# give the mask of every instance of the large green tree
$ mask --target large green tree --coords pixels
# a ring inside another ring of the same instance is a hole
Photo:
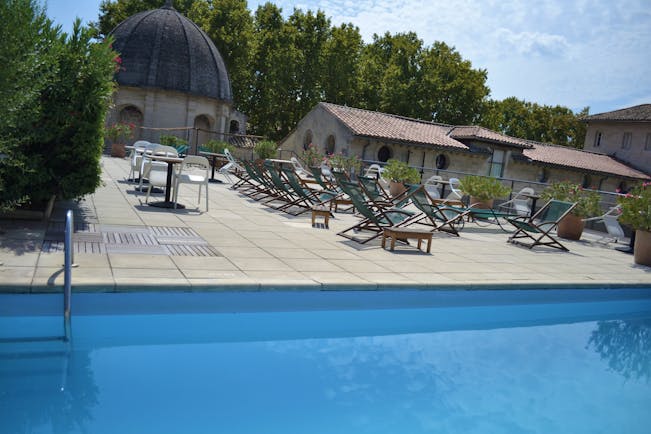
[[[322,85],[325,101],[352,106],[359,104],[360,100],[360,87],[361,81],[359,76],[361,55],[364,45],[359,29],[351,24],[343,24],[331,29],[330,36],[324,46],[324,58],[322,70]]]
[[[247,103],[251,97],[251,91],[253,72],[250,67],[253,51],[253,18],[247,6],[246,0],[195,0],[191,6],[188,17],[202,28],[213,41],[224,59],[232,86],[233,96],[237,108],[243,111],[248,108]]]
[[[581,118],[588,114],[588,107],[577,113],[573,113],[568,107],[541,105],[521,100],[514,97],[510,97],[500,101],[494,100],[487,101],[483,109],[479,124],[488,128],[512,136],[537,141],[578,148],[582,148],[584,143],[586,127]]]

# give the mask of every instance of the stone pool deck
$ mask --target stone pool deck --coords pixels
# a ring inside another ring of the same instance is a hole
[[[632,256],[594,242],[596,235],[587,232],[581,242],[564,241],[570,253],[544,247],[529,249],[507,244],[507,234],[495,227],[480,227],[469,222],[458,238],[442,233],[434,233],[430,255],[419,251],[413,246],[400,246],[393,252],[381,248],[379,239],[364,246],[335,235],[338,231],[353,224],[356,219],[351,213],[337,213],[329,228],[311,226],[310,212],[295,217],[273,210],[230,189],[228,183],[210,185],[210,212],[204,212],[204,205],[196,209],[197,187],[182,186],[179,201],[188,207],[183,210],[158,209],[144,204],[144,193],[135,192],[133,183],[124,181],[130,169],[128,160],[103,157],[103,186],[80,202],[57,203],[49,223],[0,219],[0,293],[61,292],[63,284],[62,234],[65,209],[73,209],[75,216],[75,261],[78,266],[73,269],[73,291],[164,291],[279,290],[416,289],[601,288],[632,287],[651,287],[651,268],[635,265]],[[163,195],[157,194],[152,200],[160,200]]]

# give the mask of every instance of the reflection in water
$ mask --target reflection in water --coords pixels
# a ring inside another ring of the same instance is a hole
[[[61,350],[62,343],[57,343],[58,348],[52,348],[52,351],[37,351],[21,350],[2,354],[2,374],[0,378],[0,410],[1,432],[13,433],[50,432],[56,433],[79,432],[87,432],[86,425],[92,421],[92,409],[98,402],[98,388],[95,384],[90,366],[89,352]]]
[[[593,347],[608,364],[611,369],[628,379],[644,380],[648,381],[651,377],[651,325],[648,320],[616,320],[612,321],[599,321],[597,327],[591,334],[588,345]]]

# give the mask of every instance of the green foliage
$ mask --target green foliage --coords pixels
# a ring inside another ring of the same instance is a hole
[[[307,148],[303,152],[300,157],[302,161],[306,163],[308,167],[318,167],[323,161],[325,156],[318,150],[317,146],[313,144],[309,144]]]
[[[651,182],[646,182],[631,189],[629,193],[624,196],[618,197],[618,202],[621,206],[622,212],[620,219],[623,223],[630,224],[633,228],[647,231],[651,231]]]
[[[597,192],[590,190],[584,190],[580,185],[565,181],[553,183],[541,193],[541,197],[544,201],[548,201],[552,199],[568,202],[577,203],[577,205],[571,213],[583,218],[594,216],[600,212],[599,204],[600,200],[600,196]]]
[[[349,173],[356,173],[361,167],[362,162],[356,155],[348,156],[343,155],[342,153],[337,153],[339,154],[334,154],[329,157],[328,160],[329,165],[335,170],[342,171]]]
[[[265,159],[272,158],[276,156],[278,146],[276,142],[267,140],[262,140],[255,144],[254,151],[260,159]]]
[[[247,103],[251,98],[251,85],[253,78],[253,71],[250,67],[253,50],[254,39],[253,30],[253,17],[247,6],[246,0],[224,0],[216,1],[199,0],[192,2],[187,16],[201,27],[205,31],[215,44],[223,58],[231,81],[234,102],[240,110],[249,113]]]
[[[481,126],[515,137],[523,138],[531,140],[578,148],[583,148],[587,126],[580,119],[588,114],[588,108],[584,108],[581,112],[574,113],[566,107],[541,105],[524,101],[511,97],[501,101],[489,100],[484,106],[480,121]]]
[[[499,180],[491,177],[477,176],[467,176],[460,180],[460,188],[465,194],[482,201],[504,197],[508,195],[511,191],[511,189],[501,184]]]
[[[225,149],[228,149],[231,153],[234,149],[234,146],[224,141],[216,140],[212,139],[214,140],[210,140],[202,145],[201,146],[205,151],[219,154],[223,154]]]
[[[460,125],[479,123],[486,127],[512,136],[581,148],[584,141],[586,125],[579,119],[588,109],[576,114],[564,107],[541,106],[510,98],[503,101],[488,100],[487,70],[475,68],[455,48],[437,40],[429,47],[413,32],[393,34],[374,35],[372,43],[364,44],[358,28],[349,23],[334,27],[323,12],[295,9],[288,17],[280,7],[269,2],[259,5],[254,13],[248,10],[246,0],[175,0],[174,7],[194,21],[210,36],[224,58],[231,80],[236,107],[249,116],[249,132],[278,140],[286,136],[317,102],[324,101],[422,119]],[[160,7],[163,0],[103,0],[97,30],[105,35],[121,21],[138,12]]]
[[[114,143],[125,143],[123,142],[130,139],[133,137],[135,126],[133,123],[125,124],[127,123],[115,123],[108,127],[105,131],[105,136]]]
[[[75,198],[94,191],[100,183],[100,169],[99,161],[103,147],[104,121],[113,87],[116,53],[111,50],[109,41],[98,43],[92,41],[93,31],[83,28],[78,20],[71,35],[65,35],[47,19],[34,0],[11,0],[0,5],[1,19],[5,28],[19,37],[2,37],[4,43],[0,45],[0,58],[7,67],[0,72],[0,92],[8,91],[13,96],[2,101],[3,119],[0,123],[0,152],[9,155],[0,166],[0,182],[4,186],[0,192],[1,207],[11,207],[28,197],[33,202],[40,202],[55,194],[64,199]]]
[[[413,184],[419,182],[420,178],[420,175],[417,169],[411,167],[405,162],[394,159],[390,159],[385,167],[384,165],[383,177],[394,181],[409,184]]]

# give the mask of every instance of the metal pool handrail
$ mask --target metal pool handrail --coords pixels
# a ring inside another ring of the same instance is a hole
[[[72,243],[73,223],[73,214],[72,210],[68,210],[66,214],[66,223],[64,237],[64,327],[66,341],[69,337],[70,327],[71,297],[71,291],[72,269],[74,260],[73,255]]]

